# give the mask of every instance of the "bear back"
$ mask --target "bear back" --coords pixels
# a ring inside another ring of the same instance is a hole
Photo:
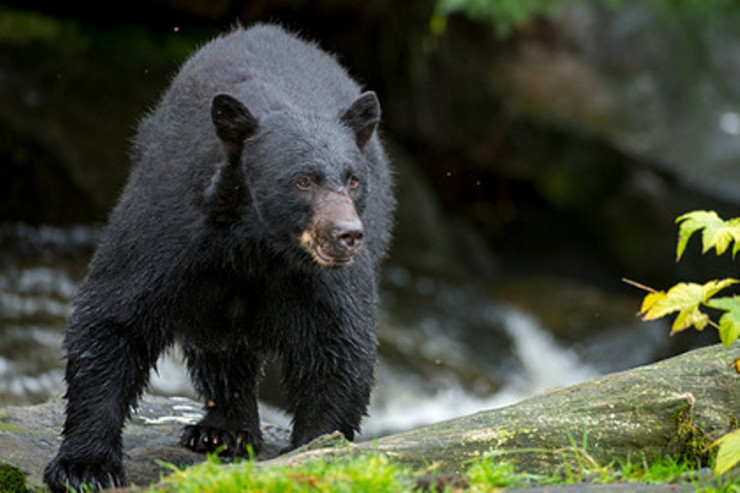
[[[99,253],[130,251],[132,259],[152,259],[141,263],[141,270],[163,271],[185,256],[190,248],[210,233],[202,227],[203,213],[198,207],[220,162],[224,161],[223,143],[218,138],[211,116],[211,106],[215,96],[224,92],[240,100],[259,121],[275,112],[318,115],[338,122],[341,115],[361,94],[361,88],[332,56],[278,26],[259,24],[248,29],[239,28],[208,43],[186,61],[157,105],[141,122],[131,151],[132,167],[130,179],[109,221],[108,235],[103,240],[110,248],[103,247]],[[390,173],[382,146],[375,132],[362,150],[372,169],[367,192],[368,199],[362,219],[366,226],[366,245],[375,265],[383,258],[390,240],[391,217],[394,206]],[[172,258],[169,263],[157,259]],[[145,250],[145,256],[134,252]]]

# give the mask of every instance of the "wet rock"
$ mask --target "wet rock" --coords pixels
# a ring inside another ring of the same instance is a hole
[[[196,453],[179,446],[178,442],[182,426],[199,418],[201,406],[196,402],[182,398],[169,398],[147,395],[141,400],[139,408],[124,429],[124,463],[129,481],[133,484],[144,485],[154,483],[171,470],[162,463],[183,467],[205,460],[205,455]],[[57,398],[40,405],[21,407],[7,407],[0,410],[0,461],[16,467],[26,475],[27,484],[30,489],[43,488],[42,476],[45,466],[54,456],[61,441],[60,433],[64,419],[64,400]],[[260,457],[273,457],[289,443],[289,431],[269,423],[263,423],[265,450]]]

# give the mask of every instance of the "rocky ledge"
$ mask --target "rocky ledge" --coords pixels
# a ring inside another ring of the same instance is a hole
[[[147,394],[142,399],[137,410],[124,429],[124,463],[128,479],[132,484],[145,485],[156,482],[165,474],[171,470],[168,465],[183,467],[205,460],[205,456],[181,447],[178,442],[182,427],[197,420],[202,416],[200,404],[186,398],[169,398]],[[54,456],[61,442],[60,432],[64,421],[64,401],[59,397],[42,404],[22,407],[10,407],[0,410],[0,464],[5,463],[17,468],[26,475],[26,486],[30,491],[45,490],[42,479],[44,467]],[[266,448],[259,457],[264,460],[275,456],[289,443],[289,430],[273,424],[262,422]],[[1,484],[0,491],[5,491]]]

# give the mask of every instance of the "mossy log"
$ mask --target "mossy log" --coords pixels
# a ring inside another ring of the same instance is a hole
[[[718,345],[697,350],[654,364],[602,377],[582,384],[551,390],[511,406],[438,423],[360,444],[332,444],[323,448],[298,451],[272,461],[288,463],[313,457],[355,453],[380,452],[397,461],[417,466],[435,464],[439,471],[453,472],[464,468],[466,464],[492,449],[529,472],[549,472],[573,454],[563,453],[577,449],[602,465],[617,459],[636,458],[643,454],[648,459],[660,454],[706,460],[707,448],[712,441],[736,426],[740,417],[740,377],[732,364],[740,355],[740,348],[736,344],[728,351]]]

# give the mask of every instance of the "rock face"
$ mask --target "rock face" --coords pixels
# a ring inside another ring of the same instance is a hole
[[[686,15],[675,19],[643,2],[625,2],[617,10],[600,2],[576,2],[551,21],[549,35],[522,37],[514,50],[507,51],[494,62],[500,96],[517,120],[541,129],[517,147],[521,159],[506,164],[506,174],[532,183],[542,197],[557,209],[570,211],[594,229],[608,258],[617,261],[631,275],[673,284],[669,272],[678,279],[707,277],[707,263],[692,258],[675,266],[664,253],[672,250],[675,235],[673,218],[692,209],[712,209],[733,218],[740,200],[740,167],[736,166],[740,152],[740,114],[737,110],[740,99],[737,64],[727,62],[740,52],[734,15]],[[731,264],[724,262],[711,272],[733,269]],[[548,143],[548,131],[560,136]]]
[[[601,83],[594,84],[596,90],[589,93],[590,97],[602,102],[596,123],[585,123],[593,130],[600,132],[628,153],[645,156],[676,175],[679,180],[736,204],[740,198],[738,187],[740,173],[736,164],[740,148],[740,116],[737,112],[740,90],[737,85],[738,69],[736,64],[730,62],[740,53],[740,40],[733,26],[737,20],[733,15],[684,18],[682,22],[668,22],[644,4],[633,3],[616,12],[590,5],[586,8],[573,9],[559,20],[559,26],[587,63]],[[599,100],[597,95],[606,93],[610,96]],[[675,52],[683,53],[681,57],[670,57]],[[562,118],[567,111],[554,112]]]

